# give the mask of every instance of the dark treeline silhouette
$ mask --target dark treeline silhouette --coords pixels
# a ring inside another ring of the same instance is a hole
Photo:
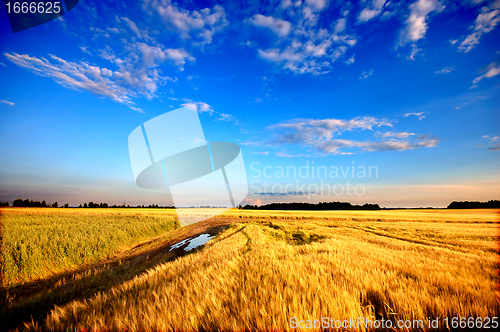
[[[321,202],[317,204],[311,203],[273,203],[265,205],[260,206],[254,205],[246,205],[242,207],[240,206],[241,209],[268,210],[380,210],[379,204],[375,204],[353,205],[348,202]]]
[[[455,201],[450,204],[447,208],[450,209],[496,209],[500,208],[500,200],[491,200],[487,202],[469,201]]]
[[[56,201],[52,204],[48,204],[44,201],[40,202],[41,201],[35,201],[27,199],[23,200],[19,198],[15,200],[14,200],[12,204],[13,207],[59,207],[58,203]],[[64,207],[68,207],[70,206],[66,203]]]
[[[143,205],[131,206],[124,203],[121,205],[108,205],[108,203],[96,203],[92,202],[81,204],[80,203],[79,208],[175,208],[172,206],[160,206],[157,204],[151,204],[147,206]],[[12,204],[13,207],[48,207],[59,208],[57,207],[69,208],[68,202],[63,205],[59,206],[58,202],[54,202],[53,204],[48,204],[44,201],[40,202],[41,201],[35,201],[27,199],[23,200],[19,198],[14,200]],[[9,202],[0,202],[0,207],[5,206],[9,206]]]
[[[321,202],[316,204],[300,202],[301,203],[273,203],[261,206],[251,205],[239,206],[240,209],[259,210],[391,210],[391,208],[382,208],[377,204],[352,205],[350,202]],[[500,200],[491,200],[487,202],[471,201],[455,201],[448,205],[447,209],[500,209]],[[92,202],[80,204],[78,208],[161,208],[166,209],[175,208],[175,206],[160,206],[156,204],[131,206],[126,204],[125,202],[121,205],[110,205],[107,203],[96,203]],[[58,202],[50,203],[35,201],[27,199],[23,200],[19,198],[12,202],[12,207],[51,207],[55,208],[60,207],[69,208],[69,203],[59,206]],[[0,207],[8,207],[10,202],[0,202]],[[421,209],[432,209],[431,207]],[[404,208],[394,208],[397,209],[406,209]]]
[[[124,203],[121,205],[109,205],[106,203],[99,203],[89,202],[88,204],[86,203],[82,206],[80,203],[79,208],[162,208],[166,209],[170,208],[174,208],[174,206],[160,206],[157,204],[151,204],[147,206],[143,205],[131,206]]]

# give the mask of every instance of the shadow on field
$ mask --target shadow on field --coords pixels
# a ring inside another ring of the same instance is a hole
[[[57,274],[47,278],[7,288],[0,288],[0,330],[8,330],[20,328],[23,322],[32,321],[41,322],[55,306],[62,306],[72,301],[89,298],[99,292],[104,292],[133,278],[160,264],[174,260],[194,251],[185,251],[187,243],[178,247],[171,247],[186,239],[190,239],[204,233],[215,235],[225,229],[236,220],[228,219],[212,219],[178,229],[168,234],[169,239],[161,240],[162,236],[145,241],[126,251],[119,254],[113,258],[81,267],[72,271]]]

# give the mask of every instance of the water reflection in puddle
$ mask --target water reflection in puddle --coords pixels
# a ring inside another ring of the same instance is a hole
[[[187,245],[184,249],[184,251],[189,251],[199,247],[203,245],[207,242],[212,238],[214,237],[214,236],[207,233],[206,234],[202,234],[194,238],[188,239],[186,239],[170,247],[169,251],[182,247],[187,244]]]

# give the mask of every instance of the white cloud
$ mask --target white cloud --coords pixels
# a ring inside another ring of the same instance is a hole
[[[323,0],[309,1],[281,2],[280,6],[273,13],[274,17],[257,14],[247,21],[254,25],[270,29],[280,38],[276,41],[258,40],[247,44],[252,47],[256,47],[258,56],[263,59],[281,66],[284,70],[288,70],[296,74],[307,74],[319,75],[331,72],[332,64],[345,54],[348,48],[354,46],[357,41],[355,36],[345,34],[347,20],[341,17],[334,24],[326,23],[323,28],[318,24],[323,11],[329,4]]]
[[[266,16],[260,14],[256,14],[248,21],[253,25],[259,27],[267,28],[274,32],[278,37],[283,37],[288,36],[291,30],[292,26],[290,22],[277,18]]]
[[[270,153],[267,151],[263,152],[253,152],[247,154],[263,155],[267,155]]]
[[[284,130],[286,134],[281,137],[288,142],[299,142],[311,137],[322,139],[332,139],[334,134],[344,131],[351,131],[356,129],[365,130],[371,130],[376,127],[388,126],[392,128],[392,123],[387,120],[381,120],[371,117],[359,117],[351,120],[333,119],[327,119],[317,120],[313,119],[303,120],[294,120],[296,121],[281,123],[267,127],[272,130]]]
[[[435,74],[447,74],[453,71],[455,69],[452,67],[446,67],[441,70],[436,71]]]
[[[126,46],[127,50],[136,55],[140,55],[141,59],[140,65],[144,67],[149,68],[155,67],[165,61],[169,61],[182,70],[184,65],[187,61],[194,62],[195,58],[191,56],[188,52],[181,48],[179,49],[165,49],[162,44],[152,45],[140,42],[135,42],[137,43],[130,44]]]
[[[145,113],[142,109],[137,107],[131,106],[128,107],[131,108],[131,109],[140,113]]]
[[[6,100],[0,100],[0,103],[2,103],[12,106],[14,105],[14,103]]]
[[[210,9],[206,8],[198,11],[183,10],[166,0],[162,1],[144,1],[143,8],[147,14],[131,16],[126,12],[119,17],[104,9],[105,5],[101,3],[82,4],[82,11],[77,15],[76,21],[92,26],[89,30],[92,38],[85,38],[85,43],[79,48],[85,53],[98,56],[111,64],[100,63],[100,59],[67,61],[55,56],[35,57],[13,53],[4,55],[12,62],[38,75],[48,77],[66,87],[89,92],[129,105],[133,105],[132,98],[143,96],[149,99],[157,97],[159,87],[172,79],[163,73],[170,66],[182,71],[187,64],[196,60],[184,47],[167,47],[156,41],[155,37],[167,38],[169,45],[178,45],[180,40],[169,41],[178,35],[167,30],[173,30],[188,39],[187,47],[194,45],[201,46],[212,43],[212,36],[227,25],[224,9],[218,5]],[[74,35],[83,35],[85,32],[76,24],[68,27]],[[102,18],[97,15],[99,5]],[[104,22],[112,22],[111,26]],[[134,17],[134,21],[129,18]]]
[[[319,11],[325,8],[327,4],[326,1],[327,0],[305,0],[305,4],[312,8],[315,10]]]
[[[397,138],[408,138],[406,137],[417,135],[413,133],[403,132],[393,132],[387,131],[389,132],[378,132],[374,135],[384,138],[390,137]]]
[[[439,9],[437,0],[418,0],[409,6],[410,12],[408,17],[405,22],[406,26],[401,33],[400,45],[403,45],[409,42],[413,43],[423,38],[424,38],[427,28],[427,23],[426,21],[427,17],[430,13]]]
[[[49,56],[53,61],[42,58],[32,57],[25,54],[21,55],[16,53],[4,53],[5,57],[13,63],[38,75],[51,78],[56,82],[62,86],[81,91],[84,90],[130,106],[134,104],[131,100],[131,98],[141,94],[149,98],[153,98],[158,85],[163,83],[166,78],[161,77],[157,70],[148,70],[142,69],[135,72],[133,66],[126,64],[117,70],[113,71],[106,68],[97,67],[83,61],[75,62],[66,61],[54,55]]]
[[[473,27],[473,31],[470,35],[466,36],[464,40],[460,44],[458,50],[466,53],[473,49],[479,42],[480,39],[483,34],[492,31],[500,21],[500,9],[495,9],[488,12],[483,12],[476,17],[475,23]],[[484,6],[482,10],[487,10],[488,6]]]
[[[366,72],[367,71],[364,71],[360,74],[359,79],[365,79],[372,75],[373,75],[374,72],[372,68],[371,70]]]
[[[359,14],[357,18],[357,22],[359,23],[363,23],[368,21],[379,15],[382,11],[386,1],[384,0],[372,0]]]
[[[136,24],[136,23],[126,17],[122,17],[121,19],[136,36],[137,38],[142,39],[148,40],[152,38],[150,37],[146,29],[140,29],[139,28]]]
[[[343,139],[337,138],[345,131],[356,132],[368,130],[372,131],[376,128],[387,127],[392,127],[393,125],[389,120],[381,120],[371,117],[360,117],[350,120],[331,119],[317,120],[313,119],[299,120],[273,125],[267,128],[275,132],[275,138],[267,144],[274,145],[292,144],[304,146],[312,149],[324,154],[340,154],[353,153],[353,150],[370,151],[405,150],[423,147],[433,147],[437,145],[440,140],[436,138],[431,138],[427,135],[417,135],[413,133],[402,132],[398,133],[377,131],[374,136],[379,138],[376,140],[359,140]]]
[[[337,34],[344,31],[346,27],[346,20],[345,18],[341,18],[339,19],[338,19],[335,25],[335,27],[333,33],[336,34]]]
[[[208,112],[210,114],[214,113],[214,111],[212,107],[208,104],[204,102],[196,102],[189,100],[186,99],[187,102],[183,104],[180,105],[186,107],[191,107],[198,111],[198,113]]]
[[[211,115],[214,114],[220,116],[215,120],[218,121],[229,121],[234,122],[235,125],[239,125],[238,121],[235,117],[230,114],[223,113],[215,111],[212,107],[212,106],[204,102],[194,101],[185,98],[182,100],[186,103],[181,104],[181,106],[190,108],[197,111],[199,113],[207,113]],[[168,98],[171,99],[176,99],[174,98]]]
[[[500,138],[499,136],[491,137],[489,135],[485,135],[482,137],[489,140],[489,141],[488,145],[479,145],[475,146],[478,147],[482,148],[486,147],[488,151],[500,151]]]
[[[473,87],[477,86],[478,83],[485,78],[490,78],[496,76],[500,74],[500,66],[496,66],[496,63],[491,63],[489,66],[489,70],[484,73],[473,80]]]
[[[180,37],[186,40],[192,40],[194,45],[199,45],[201,46],[212,43],[214,34],[223,30],[229,23],[226,18],[224,8],[218,5],[214,6],[212,9],[206,8],[199,11],[190,11],[183,9],[171,4],[170,1],[145,1],[143,8],[144,12],[150,15],[154,13],[158,14],[166,27],[179,33]]]
[[[90,50],[89,52],[88,47],[84,46],[80,46],[80,48],[83,52],[91,55]]]
[[[189,61],[194,61],[195,59],[187,52],[183,49],[166,49],[165,52],[166,58],[174,62],[175,65],[181,66],[185,64],[186,63],[186,59]]]
[[[410,116],[414,116],[418,117],[419,120],[423,120],[426,116],[425,115],[424,116],[425,112],[413,112],[411,113],[407,113],[403,116],[406,117]]]
[[[229,114],[222,113],[218,113],[220,117],[220,118],[217,119],[217,121],[235,121],[236,119],[235,117]]]
[[[412,50],[410,55],[408,56],[407,57],[408,60],[415,60],[415,55],[422,49],[420,49],[415,45],[417,44],[413,44],[412,46]]]
[[[283,50],[275,48],[276,49],[258,50],[259,56],[264,59],[273,62],[282,64],[284,69],[288,69],[297,74],[310,73],[317,75],[327,73],[330,71],[330,61],[335,61],[348,50],[346,46],[339,46],[332,50],[330,49],[332,44],[331,40],[324,40],[319,44],[315,44],[311,41],[309,41],[304,44],[297,42],[292,42],[292,45],[288,46]]]

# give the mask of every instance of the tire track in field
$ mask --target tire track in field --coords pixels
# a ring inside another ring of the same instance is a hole
[[[346,226],[346,228],[363,231],[364,232],[369,233],[402,241],[411,243],[424,245],[426,246],[437,247],[459,252],[464,253],[470,254],[470,248],[462,248],[460,244],[453,245],[453,244],[437,241],[430,241],[422,240],[414,238],[409,238],[374,230],[362,227],[355,227],[357,226],[352,227]]]

